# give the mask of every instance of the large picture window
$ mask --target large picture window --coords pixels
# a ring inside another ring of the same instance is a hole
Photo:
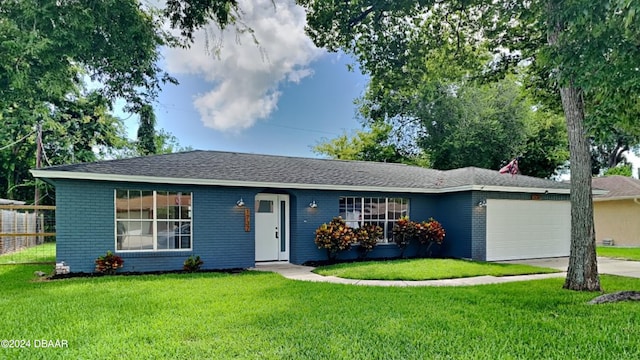
[[[384,231],[385,236],[382,242],[393,242],[393,227],[396,221],[405,216],[409,216],[409,199],[401,198],[381,198],[359,197],[340,197],[339,202],[339,215],[346,221],[347,225],[353,228],[358,228],[366,224],[374,224],[380,226]]]
[[[187,192],[152,191],[140,190],[126,190],[116,189],[115,194],[115,202],[116,250],[121,251],[154,251],[177,250],[190,250],[192,246],[191,231],[191,214],[192,194]]]

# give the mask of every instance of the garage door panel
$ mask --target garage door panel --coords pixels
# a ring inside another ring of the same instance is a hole
[[[551,257],[568,256],[570,239],[570,201],[539,201],[517,200],[497,200],[489,199],[487,202],[486,227],[486,259],[489,261]]]

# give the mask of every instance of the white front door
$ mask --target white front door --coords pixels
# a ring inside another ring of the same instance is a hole
[[[257,194],[255,200],[255,261],[289,261],[289,196],[278,194]]]

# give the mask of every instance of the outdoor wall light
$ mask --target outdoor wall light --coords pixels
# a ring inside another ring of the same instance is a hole
[[[310,208],[314,209],[318,207],[317,203],[316,203],[314,199],[309,205]]]
[[[485,198],[484,200],[479,201],[477,205],[479,207],[485,207],[487,206],[487,202]]]
[[[239,198],[241,199],[236,202],[237,207],[244,207],[245,203],[244,204],[243,198]]]

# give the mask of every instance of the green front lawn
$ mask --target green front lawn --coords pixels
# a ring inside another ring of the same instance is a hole
[[[54,263],[56,254],[56,243],[54,242],[44,243],[44,244],[32,247],[16,252],[0,255],[0,264],[23,263],[40,263],[45,262]]]
[[[0,312],[0,339],[30,339],[32,348],[12,349],[0,348],[0,359],[221,359],[230,358],[253,359],[616,359],[640,359],[637,337],[640,326],[640,303],[621,303],[590,306],[585,303],[598,294],[561,290],[563,279],[556,279],[470,287],[444,288],[440,287],[400,288],[373,287],[292,281],[275,274],[251,272],[236,275],[207,273],[81,278],[53,281],[34,281],[33,272],[50,267],[24,266],[0,266]],[[603,286],[609,291],[640,288],[640,280],[602,275]],[[34,340],[67,340],[68,348],[34,348]]]
[[[518,264],[505,264],[449,259],[407,259],[409,260],[377,261],[346,263],[320,267],[313,271],[323,276],[334,276],[351,279],[374,280],[428,280],[469,277],[486,275],[499,276],[533,274],[558,272],[558,270]]]
[[[616,258],[623,259],[627,260],[640,261],[640,247],[634,248],[615,247],[607,246],[597,246],[597,256]]]

